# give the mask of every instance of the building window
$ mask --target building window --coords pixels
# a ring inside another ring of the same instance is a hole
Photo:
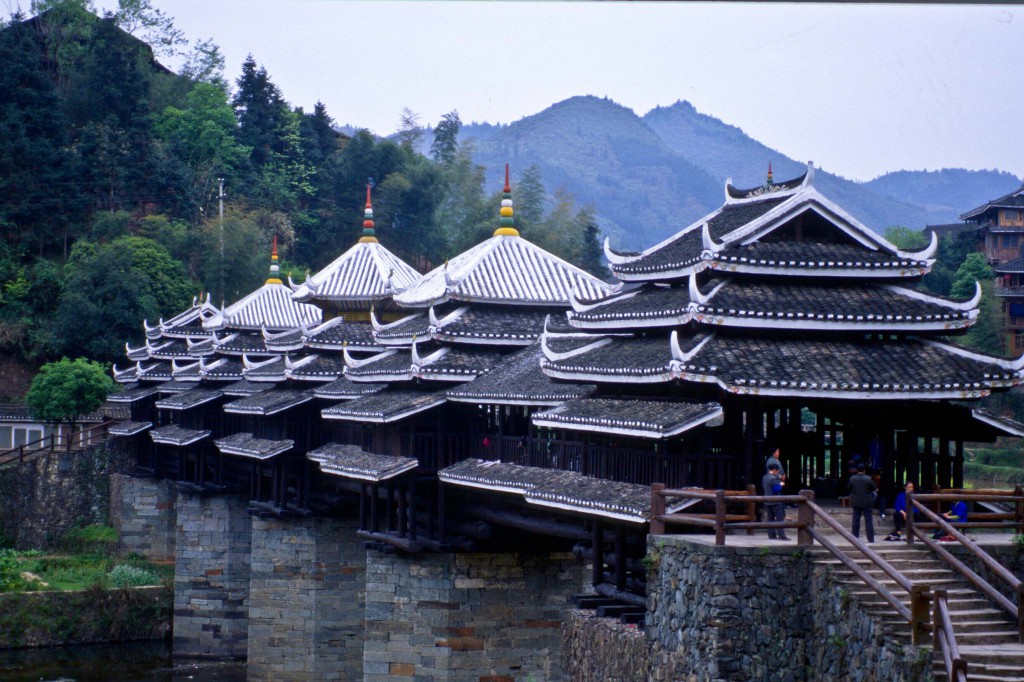
[[[1016,209],[1005,209],[1002,211],[1003,215],[1003,223],[1015,223],[1021,221],[1021,214],[1020,210]]]
[[[1013,334],[1013,351],[1019,351],[1024,349],[1024,333],[1018,333]]]
[[[1007,235],[1002,235],[1002,248],[1016,248],[1018,245],[1019,237],[1015,234],[1011,234]]]

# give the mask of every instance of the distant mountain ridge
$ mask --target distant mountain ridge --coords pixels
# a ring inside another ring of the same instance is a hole
[[[488,169],[488,177],[497,180],[505,162],[510,163],[514,174],[535,163],[550,194],[561,185],[571,191],[579,203],[593,204],[603,231],[617,248],[634,249],[645,248],[685,227],[722,203],[724,181],[730,177],[738,188],[762,185],[770,161],[777,180],[795,177],[805,172],[807,166],[751,138],[740,129],[698,111],[686,101],[653,109],[643,116],[606,98],[578,95],[508,125],[464,124],[459,140],[474,140],[474,160]],[[961,213],[1018,188],[1022,182],[1011,174],[997,171],[897,171],[863,184],[818,169],[814,181],[819,190],[865,224],[879,232],[894,224],[920,229],[929,224],[956,222]]]

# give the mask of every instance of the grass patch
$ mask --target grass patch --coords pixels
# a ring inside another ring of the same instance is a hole
[[[14,575],[17,579],[6,583],[0,577],[0,591],[10,592],[25,591],[79,590],[94,588],[115,588],[170,584],[173,579],[173,564],[154,564],[138,557],[132,557],[119,559],[103,556],[82,554],[67,556],[51,556],[13,557],[13,564],[0,558],[0,575]],[[41,582],[25,580],[22,575],[27,572],[38,577]]]
[[[96,524],[69,530],[59,543],[60,549],[69,554],[92,554],[106,556],[111,556],[115,554],[119,537],[117,530],[109,526]]]

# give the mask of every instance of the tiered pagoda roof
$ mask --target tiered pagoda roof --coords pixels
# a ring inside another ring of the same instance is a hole
[[[961,215],[960,219],[964,221],[978,221],[984,217],[990,210],[1002,208],[1019,209],[1024,210],[1024,185],[1022,187],[1008,194],[996,199],[990,201]],[[1017,227],[1017,232],[1021,229]]]
[[[397,293],[404,291],[420,279],[420,275],[409,265],[379,244],[375,236],[370,186],[367,186],[367,199],[364,214],[363,235],[355,245],[319,272],[311,276],[301,285],[290,284],[294,291],[294,300],[340,311],[366,311],[371,305],[379,309],[392,307],[391,298]]]
[[[970,300],[954,300],[915,289],[909,281],[929,272],[936,243],[917,253],[903,252],[845,213],[812,187],[813,169],[794,181],[741,191],[727,184],[724,206],[641,254],[619,254],[606,248],[614,273],[633,284],[601,299],[574,298],[568,322],[577,332],[548,328],[542,340],[544,372],[551,378],[607,384],[705,384],[731,395],[857,399],[971,399],[1018,384],[1024,375],[1024,359],[1010,360],[964,349],[941,337],[970,328],[977,318],[981,287]]]
[[[423,381],[468,382],[497,368],[511,351],[536,343],[543,331],[547,314],[565,311],[574,295],[583,298],[602,298],[614,292],[613,287],[522,238],[515,228],[508,165],[498,228],[491,238],[450,260],[395,296],[396,304],[416,311],[391,323],[381,323],[371,314],[376,342],[390,349],[369,357],[354,357],[346,352],[346,376],[354,381]]]

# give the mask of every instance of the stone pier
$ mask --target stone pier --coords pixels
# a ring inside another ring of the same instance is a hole
[[[362,679],[366,682],[405,679],[453,679],[504,682],[529,679],[540,682],[562,679],[561,658],[561,626],[569,608],[568,595],[589,591],[589,566],[577,563],[572,554],[428,554],[412,557],[369,551],[367,558],[366,595],[366,629]]]
[[[174,506],[176,491],[175,482],[163,479],[135,477],[119,474],[112,474],[110,484],[110,509],[111,523],[119,532],[118,555],[136,554],[150,560],[162,561],[173,560],[175,555],[176,517]]]
[[[366,552],[356,535],[357,521],[326,518],[287,519],[254,519],[252,523],[252,558],[249,594],[248,655],[248,680],[287,680],[297,682],[327,680],[357,680],[362,678],[363,654],[363,617],[366,563]]]
[[[173,634],[173,652],[175,656],[225,657],[245,658],[247,650],[252,520],[247,511],[247,502],[235,496],[208,496],[179,492],[176,503],[177,518]]]

